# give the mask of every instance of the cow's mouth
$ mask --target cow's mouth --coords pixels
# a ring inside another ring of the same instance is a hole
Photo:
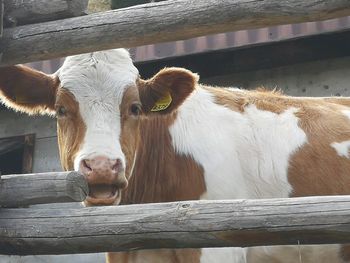
[[[99,184],[95,185],[89,185],[89,193],[84,203],[88,206],[99,205],[115,205],[119,204],[121,197],[121,188],[117,186],[119,185],[103,184]]]

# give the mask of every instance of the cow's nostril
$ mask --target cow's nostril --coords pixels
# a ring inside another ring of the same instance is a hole
[[[88,172],[92,171],[92,169],[87,160],[83,160],[82,163],[83,167],[88,171],[90,171]]]
[[[122,168],[122,163],[120,159],[116,159],[114,164],[112,166],[112,170],[116,172],[120,172],[120,171]]]

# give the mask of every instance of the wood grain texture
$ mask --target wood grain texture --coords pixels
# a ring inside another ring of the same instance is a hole
[[[84,15],[88,4],[88,0],[21,0],[5,0],[5,12],[4,16],[5,20],[5,26],[12,26],[35,23],[47,21],[51,21],[65,18]]]
[[[84,201],[88,192],[88,186],[83,176],[75,172],[55,172],[53,173],[13,175],[2,175],[0,182],[0,207],[19,207],[36,204]]]
[[[0,209],[0,253],[21,255],[32,254],[53,254],[86,253],[161,248],[186,248],[273,245],[298,244],[350,243],[350,196],[335,196],[331,197],[317,197],[282,199],[257,200],[195,201],[153,204],[100,207],[93,207],[78,209]]]
[[[187,39],[200,36],[230,31],[255,28],[276,25],[328,19],[350,15],[350,1],[346,0],[227,0],[214,0],[201,1],[187,0],[175,0],[148,4],[72,18],[56,21],[5,29],[0,45],[0,49],[3,53],[2,65],[28,62],[106,49],[121,47],[131,47],[148,44]]]

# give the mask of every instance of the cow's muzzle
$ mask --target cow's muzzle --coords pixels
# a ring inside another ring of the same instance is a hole
[[[89,194],[84,202],[86,206],[101,205],[115,205],[120,203],[121,197],[121,190],[127,187],[128,182],[125,176],[124,168],[122,163],[120,159],[111,159],[103,156],[99,156],[89,159],[85,159],[80,162],[79,170],[85,177],[88,183],[89,189]]]

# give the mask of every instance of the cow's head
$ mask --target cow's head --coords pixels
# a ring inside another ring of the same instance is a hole
[[[68,57],[61,68],[54,75],[48,75],[23,66],[15,66],[0,68],[0,97],[8,107],[30,114],[49,114],[57,116],[57,128],[60,156],[62,165],[65,170],[74,170],[82,172],[87,179],[89,186],[89,195],[86,201],[86,205],[105,205],[118,204],[121,196],[121,190],[127,186],[129,177],[132,173],[140,137],[139,125],[140,119],[149,114],[165,114],[174,111],[194,89],[198,79],[197,75],[183,69],[175,68],[169,68],[161,71],[152,78],[146,81],[139,79],[138,70],[134,67],[127,51],[123,49],[105,51]]]

